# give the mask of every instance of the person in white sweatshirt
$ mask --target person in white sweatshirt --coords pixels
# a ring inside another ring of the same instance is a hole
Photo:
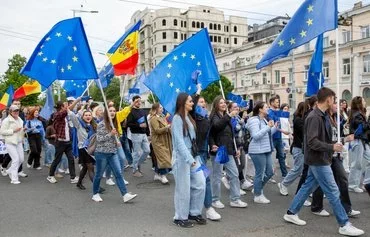
[[[11,184],[19,184],[20,182],[18,179],[18,167],[22,164],[24,160],[23,143],[24,136],[23,121],[19,116],[19,111],[20,111],[19,107],[15,105],[11,105],[9,108],[9,113],[8,117],[3,120],[0,130],[0,134],[4,137],[6,148],[12,160],[11,167],[7,171],[11,180]]]

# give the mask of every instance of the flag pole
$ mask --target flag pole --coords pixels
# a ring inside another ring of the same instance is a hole
[[[339,41],[338,43],[339,37],[339,31],[337,26],[336,31],[336,85],[337,93],[336,91],[337,97],[338,99],[339,97],[340,93],[339,82],[340,84],[340,79],[339,72],[340,74],[339,68],[340,64],[339,59]],[[340,114],[338,110],[337,113],[337,128],[338,132],[337,139],[338,137],[338,142],[339,144],[341,139],[340,136]]]
[[[86,89],[84,91],[81,95],[81,97],[86,93],[93,82],[93,80],[90,80],[88,84],[87,85]]]
[[[122,75],[120,79],[124,81],[123,82],[122,88],[120,88],[120,99],[119,110],[121,110],[124,96],[124,92],[126,85],[127,77],[128,77],[126,74],[125,79]]]

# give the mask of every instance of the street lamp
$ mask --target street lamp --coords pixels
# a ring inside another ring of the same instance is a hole
[[[88,10],[73,9],[70,10],[73,12],[73,17],[75,17],[77,11],[77,13],[99,13],[99,11],[95,10],[88,11]]]

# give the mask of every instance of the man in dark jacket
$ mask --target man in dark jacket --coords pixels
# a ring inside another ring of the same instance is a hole
[[[296,195],[293,200],[287,212],[284,216],[285,221],[298,225],[306,225],[306,222],[300,219],[297,214],[310,194],[319,186],[327,197],[336,217],[337,221],[340,226],[339,233],[343,235],[356,236],[362,235],[365,232],[353,226],[348,220],[347,214],[340,201],[340,193],[331,168],[332,156],[333,152],[341,152],[344,146],[340,143],[332,144],[332,130],[328,115],[326,112],[333,104],[335,100],[335,94],[331,89],[323,87],[319,90],[317,95],[318,99],[318,106],[307,116],[304,127],[304,151],[305,163],[309,166],[308,175],[306,181]]]

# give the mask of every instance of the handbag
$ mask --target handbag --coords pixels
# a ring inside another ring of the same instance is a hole
[[[87,147],[86,148],[87,153],[91,156],[93,156],[96,148],[96,134],[94,134],[89,138]]]
[[[229,158],[227,150],[225,146],[220,146],[217,151],[215,159],[215,161],[221,164],[225,164],[225,163],[229,162]]]
[[[191,148],[191,153],[193,157],[194,157],[198,156],[199,152],[198,146],[196,142],[196,139],[192,138],[191,138],[190,134],[189,129],[187,129],[187,133],[192,145]]]

